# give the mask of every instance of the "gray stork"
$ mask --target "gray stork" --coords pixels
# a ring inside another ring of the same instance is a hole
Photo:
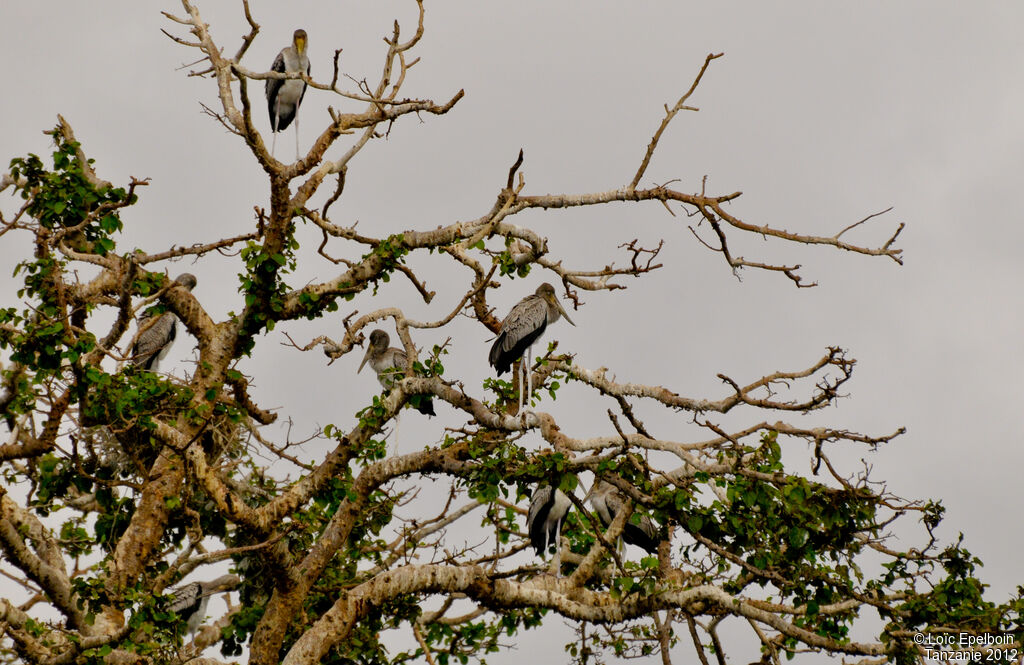
[[[554,287],[549,283],[542,283],[533,294],[524,298],[516,304],[502,322],[500,332],[491,348],[489,355],[489,363],[497,369],[498,377],[508,371],[514,361],[522,357],[520,369],[523,378],[520,384],[520,410],[529,403],[532,394],[531,347],[541,337],[547,326],[564,317],[569,324],[576,326],[557,300]]]
[[[388,346],[390,340],[389,336],[385,331],[378,329],[371,332],[367,351],[358,368],[357,373],[368,363],[375,372],[381,386],[386,390],[390,391],[393,387],[395,382],[403,378],[407,361],[407,353],[402,349]],[[418,404],[415,408],[421,413],[428,416],[436,415],[434,409],[431,395],[421,395]],[[393,447],[397,450],[398,440],[398,430],[400,414],[396,414]]]
[[[274,136],[272,142],[272,156],[276,147],[276,133],[285,130],[294,120],[296,137],[296,159],[299,160],[298,111],[307,87],[306,82],[300,79],[275,79],[266,79],[265,88],[271,125]],[[281,73],[301,73],[310,74],[310,65],[307,55],[307,34],[302,28],[294,32],[292,45],[281,50],[274,61],[270,70]]]
[[[194,582],[172,589],[169,594],[171,600],[167,609],[176,614],[185,621],[190,635],[194,635],[205,620],[205,615],[210,596],[218,592],[231,589],[237,584],[238,578],[234,575],[225,575],[208,582]]]
[[[391,390],[395,382],[404,378],[404,374],[407,363],[407,353],[402,349],[388,346],[390,339],[387,332],[378,329],[371,332],[369,343],[366,353],[358,368],[357,373],[368,363],[375,372],[379,382],[385,390]],[[435,416],[431,395],[422,395],[416,408],[420,413],[429,416]]]
[[[543,556],[553,544],[555,548],[555,553],[552,562],[552,568],[557,576],[560,572],[560,557],[561,549],[560,530],[572,504],[570,499],[560,490],[548,485],[535,491],[531,501],[527,517],[527,528],[531,543],[538,556]]]
[[[625,501],[619,489],[612,484],[598,477],[587,496],[597,516],[606,529],[610,525],[616,516],[625,506]],[[660,540],[660,530],[650,517],[646,515],[639,515],[639,523],[635,524],[631,521],[627,521],[622,532],[622,539],[627,543],[635,545],[652,554],[656,554]]]
[[[176,315],[170,311],[166,311],[153,320],[154,314],[147,313],[140,317],[138,325],[140,330],[138,337],[132,348],[132,357],[129,362],[133,365],[149,371],[156,371],[158,364],[167,354],[176,336]],[[182,273],[174,281],[190,291],[197,285],[196,277],[189,273]]]

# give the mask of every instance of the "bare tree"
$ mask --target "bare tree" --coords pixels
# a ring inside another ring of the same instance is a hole
[[[423,353],[415,344],[416,330],[447,328],[461,314],[498,334],[502,315],[488,304],[492,290],[536,269],[560,286],[560,298],[585,313],[579,294],[625,288],[621,280],[661,269],[659,250],[624,238],[625,265],[575,267],[549,252],[545,237],[516,218],[521,212],[613,204],[662,205],[671,216],[685,215],[700,246],[720,254],[729,268],[780,272],[798,287],[809,287],[796,264],[736,255],[730,243],[746,234],[900,261],[899,226],[872,243],[851,240],[874,216],[820,237],[743,221],[731,206],[740,196],[640,185],[666,127],[690,101],[718,54],[708,55],[689,88],[666,113],[624,185],[609,191],[532,194],[515,154],[490,209],[465,221],[378,238],[331,220],[331,207],[344,193],[346,173],[363,148],[408,116],[444,116],[464,97],[461,89],[440,103],[400,95],[424,29],[424,5],[411,36],[393,24],[377,83],[345,79],[337,51],[329,84],[301,72],[259,71],[242,64],[261,27],[243,2],[250,29],[235,51],[216,42],[193,1],[184,0],[165,33],[201,63],[192,75],[215,82],[220,106],[207,111],[245,145],[267,174],[270,198],[248,234],[153,252],[118,250],[122,218],[145,180],[118,188],[98,177],[68,123],[59,117],[52,168],[34,155],[14,160],[1,186],[21,194],[22,205],[0,216],[0,234],[29,234],[34,250],[18,267],[25,302],[0,310],[0,342],[5,350],[0,405],[10,433],[1,448],[0,540],[6,584],[20,589],[0,599],[4,656],[34,663],[219,661],[198,655],[216,642],[228,658],[246,653],[252,663],[467,661],[503,647],[502,638],[558,615],[578,626],[569,654],[580,664],[653,653],[669,664],[671,645],[689,638],[702,664],[727,662],[721,626],[742,624],[761,641],[761,663],[780,663],[789,655],[814,651],[862,662],[922,663],[937,636],[1011,636],[1010,643],[980,644],[974,651],[1005,663],[1020,649],[1020,596],[998,606],[984,600],[974,557],[959,544],[941,544],[932,534],[943,513],[939,504],[901,499],[863,469],[843,469],[829,457],[836,445],[875,447],[903,431],[872,435],[803,423],[802,415],[830,407],[851,376],[855,362],[839,347],[816,352],[807,367],[747,379],[721,375],[721,394],[687,398],[669,386],[636,384],[581,365],[551,343],[531,368],[536,409],[518,411],[519,381],[488,380],[478,387],[444,374],[444,344]],[[316,435],[334,447],[323,459],[301,459],[265,429],[278,415],[255,401],[236,362],[253,352],[255,336],[302,319],[321,319],[325,335],[292,343],[291,353],[323,351],[331,362],[366,344],[372,325],[394,328],[406,359],[382,393],[344,411],[359,411],[353,426],[327,425]],[[274,159],[253,119],[251,81],[300,78],[313,90],[366,105],[359,114],[335,111],[306,154],[292,164]],[[198,347],[192,376],[160,375],[125,362],[139,334],[131,324],[145,313],[174,313]],[[434,320],[414,320],[376,289],[400,273],[429,304],[436,295],[406,261],[414,253],[467,267],[469,278],[447,295],[457,304]],[[235,252],[242,293],[234,314],[218,322],[192,291],[165,276],[169,262]],[[532,556],[524,522],[530,494],[544,486],[561,487],[573,504],[561,530],[559,570]],[[418,452],[389,454],[383,439],[403,409],[429,398],[455,415],[441,443],[417,442]],[[611,404],[603,437],[577,437],[538,405],[569,384],[582,395]],[[607,526],[584,500],[580,478],[610,482],[621,509]],[[183,634],[199,625],[200,601],[227,590],[240,599],[183,646]],[[679,421],[671,434],[651,432],[633,410],[638,401],[658,405]],[[287,278],[307,261],[331,266],[331,278],[295,287]],[[619,538],[640,528],[658,541],[657,555],[639,558]],[[893,521],[916,516],[924,528],[913,547],[893,540]],[[323,238],[316,252],[298,250],[296,221],[316,224]],[[439,505],[415,500],[421,480],[440,477],[447,498]],[[851,629],[876,615],[882,620],[874,639],[851,640]],[[384,650],[381,632],[407,631],[413,648]],[[811,443],[810,471],[801,473],[792,462]],[[724,413],[749,414],[746,427],[725,426]],[[204,583],[168,591],[193,570]],[[207,566],[230,561],[232,575],[216,577]],[[540,451],[522,445],[531,431],[546,443]],[[345,309],[357,295],[371,311]]]

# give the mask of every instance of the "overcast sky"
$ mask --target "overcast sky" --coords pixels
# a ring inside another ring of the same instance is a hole
[[[616,246],[635,237],[649,246],[664,238],[663,269],[612,293],[584,294],[574,329],[560,322],[551,334],[587,368],[607,367],[622,380],[665,385],[685,396],[719,398],[727,392],[715,376],[722,371],[744,384],[772,371],[802,369],[838,344],[859,361],[845,400],[811,420],[879,436],[906,425],[909,432],[881,450],[834,451],[852,474],[863,457],[891,492],[909,498],[940,498],[948,509],[942,535],[950,541],[962,530],[996,602],[1021,583],[1020,470],[1024,464],[1021,416],[1021,178],[1024,173],[1024,5],[1017,3],[903,2],[820,3],[700,2],[586,3],[496,3],[428,2],[425,35],[403,94],[445,101],[461,88],[467,95],[448,116],[406,117],[350,164],[346,192],[331,216],[375,236],[476,218],[490,208],[520,147],[525,150],[526,193],[579,193],[612,189],[628,183],[663,112],[687,88],[707,53],[723,52],[690,102],[701,111],[677,116],[642,184],[676,180],[678,190],[697,192],[705,175],[709,193],[745,192],[729,211],[748,222],[825,236],[891,205],[894,211],[857,230],[853,240],[878,245],[903,222],[904,267],[884,259],[736,237],[734,251],[752,260],[799,262],[815,289],[796,289],[785,277],[746,270],[738,282],[720,257],[699,246],[686,227],[690,219],[670,216],[657,203],[519,217],[549,239],[551,252],[575,267],[595,269],[628,258]],[[152,179],[126,214],[122,250],[137,246],[156,253],[172,244],[208,241],[253,229],[253,207],[267,205],[267,181],[244,145],[200,109],[216,103],[213,81],[185,76],[196,54],[159,34],[174,27],[148,2],[83,2],[5,3],[0,16],[0,40],[6,92],[0,110],[0,158],[50,151],[44,131],[63,113],[103,178],[125,185],[130,175]],[[439,295],[428,308],[402,278],[393,280],[377,301],[361,300],[322,320],[281,327],[259,340],[255,359],[247,363],[262,405],[277,407],[306,433],[321,423],[351,424],[351,413],[378,389],[372,376],[355,374],[361,350],[329,366],[320,351],[304,354],[281,345],[284,329],[302,342],[324,333],[340,339],[341,319],[352,310],[399,304],[414,318],[441,318],[458,301],[468,277],[435,256],[411,260]],[[413,2],[253,2],[253,14],[263,29],[243,64],[265,70],[296,27],[307,29],[314,78],[329,82],[333,49],[343,48],[342,71],[375,83],[392,19],[414,28]],[[449,372],[477,392],[488,371],[484,329],[463,319],[444,332],[416,337],[422,347],[454,337]],[[240,308],[234,259],[214,258],[196,265],[169,265],[171,275],[187,269],[200,277],[195,294],[217,319]],[[571,437],[607,434],[603,402],[589,407],[571,400],[547,405]],[[238,4],[207,1],[198,5],[219,43],[233,53],[246,29]],[[328,122],[327,106],[359,112],[359,104],[310,90],[301,111],[300,140],[304,150]],[[549,276],[538,271],[492,296],[500,315]],[[17,287],[9,271],[24,249],[6,237],[0,242],[1,282],[6,304]],[[701,435],[654,409],[642,411],[655,433],[669,438]],[[408,413],[401,425],[409,446],[439,437],[444,416],[418,432],[418,414]],[[179,342],[162,369],[183,374],[193,350]],[[296,280],[326,279],[335,267],[314,258]],[[278,142],[277,155],[291,156],[295,137],[290,128]],[[790,457],[805,472],[808,454],[797,441]],[[766,417],[749,411],[725,422],[748,425]],[[311,253],[320,235],[307,227],[299,236]],[[343,138],[329,156],[338,157],[350,144]],[[4,212],[14,205],[6,192],[0,200]],[[259,103],[258,126],[269,125]],[[310,460],[327,449],[312,445]]]

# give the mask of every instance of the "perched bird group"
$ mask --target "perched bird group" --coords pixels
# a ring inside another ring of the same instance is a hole
[[[552,284],[544,283],[531,295],[524,298],[516,304],[502,322],[501,329],[490,350],[489,361],[499,375],[508,371],[516,360],[520,360],[521,379],[520,384],[519,409],[528,406],[532,392],[531,347],[542,336],[548,325],[564,317],[570,324],[575,325],[558,301]],[[527,528],[531,543],[539,557],[555,547],[552,569],[560,570],[560,544],[561,528],[573,502],[560,490],[549,485],[539,488],[533,495],[527,517]],[[176,315],[168,310],[156,317],[148,313],[139,318],[139,332],[132,350],[131,364],[155,372],[159,362],[167,353],[176,335]],[[389,392],[404,376],[409,359],[405,350],[389,346],[390,338],[387,332],[378,329],[371,332],[366,352],[357,370],[357,374],[369,363],[383,389]],[[171,610],[186,618],[190,632],[195,632],[203,618],[209,595],[217,590],[218,580],[212,583],[197,582],[175,589]],[[599,520],[607,528],[626,504],[616,486],[598,478],[587,496]],[[652,553],[657,552],[659,529],[649,517],[642,515],[634,522],[627,522],[622,533],[622,540]],[[436,413],[431,395],[419,395],[415,408],[422,414],[433,417]],[[175,282],[191,291],[198,282],[193,274],[185,273],[176,278]],[[304,42],[304,36],[296,31],[296,43]]]
[[[519,410],[523,410],[524,403],[528,406],[532,389],[531,348],[549,325],[564,317],[570,324],[575,325],[557,299],[554,287],[549,283],[542,283],[534,294],[524,298],[516,304],[502,322],[501,329],[490,350],[489,363],[497,369],[498,376],[508,371],[513,363],[521,357],[520,370],[524,378],[520,381]],[[357,373],[368,363],[375,372],[379,382],[385,390],[390,391],[398,380],[402,380],[407,364],[407,353],[402,349],[389,346],[389,334],[377,328],[371,332],[366,352],[358,368]],[[436,415],[430,395],[421,395],[416,408],[420,413],[430,416]]]
[[[499,376],[508,371],[516,360],[521,359],[519,370],[521,372],[519,409],[528,408],[532,395],[532,345],[537,342],[549,325],[564,317],[570,325],[575,325],[557,299],[554,288],[550,283],[543,283],[534,293],[516,304],[502,322],[500,331],[490,350],[489,361]],[[549,485],[539,488],[533,495],[527,517],[527,529],[531,543],[539,557],[553,546],[555,551],[552,567],[557,573],[560,569],[560,541],[561,527],[572,505],[572,501],[560,490]],[[618,489],[608,482],[598,478],[587,496],[603,526],[607,528],[626,503]],[[656,553],[659,540],[659,529],[648,515],[640,515],[636,522],[627,522],[622,533],[622,541],[640,547],[649,553]]]
[[[559,489],[546,485],[536,490],[532,497],[527,516],[527,529],[531,544],[538,556],[548,553],[551,547],[555,548],[551,568],[557,575],[560,570],[561,528],[572,506],[572,500]],[[589,500],[599,521],[606,530],[612,523],[618,513],[625,509],[626,501],[620,490],[608,481],[598,478],[584,500]],[[621,542],[636,545],[650,554],[656,554],[661,537],[660,529],[648,515],[638,514],[628,519],[621,533]]]
[[[529,406],[532,394],[532,346],[540,339],[547,327],[562,318],[575,325],[558,300],[553,285],[544,282],[530,295],[519,301],[502,321],[500,330],[487,357],[499,376],[509,371],[515,361],[520,360],[519,413]],[[533,493],[527,517],[527,529],[531,544],[539,557],[554,547],[552,569],[557,573],[560,569],[560,544],[561,528],[572,505],[570,498],[559,489],[546,484]],[[384,390],[391,390],[395,382],[404,378],[408,355],[403,349],[389,347],[389,334],[378,329],[371,332],[368,346],[357,372],[369,363]],[[616,486],[598,478],[587,496],[600,523],[607,528],[627,503]],[[624,525],[621,538],[623,542],[637,546],[652,554],[656,553],[660,537],[659,529],[649,516],[641,514]],[[436,415],[430,396],[421,396],[417,410],[426,415]]]
[[[532,348],[550,325],[564,317],[571,326],[575,324],[557,299],[554,286],[544,282],[530,295],[519,301],[504,319],[488,355],[489,363],[501,377],[518,359],[519,391],[517,414],[529,409],[532,398]],[[556,574],[560,571],[561,528],[573,503],[565,493],[549,484],[534,491],[527,517],[527,528],[531,544],[539,557],[554,549],[552,567]],[[158,315],[148,313],[139,318],[139,330],[129,363],[144,370],[155,371],[175,339],[177,316],[168,310]],[[276,135],[294,123],[296,135],[296,160],[300,157],[298,130],[298,111],[307,88],[306,80],[295,78],[267,78],[265,89],[273,137],[272,156],[276,149]],[[210,595],[229,587],[235,576],[224,576],[211,582],[192,582],[171,591],[169,609],[185,620],[190,634],[194,634],[202,624]],[[371,332],[368,347],[356,373],[367,364],[373,369],[381,386],[388,391],[405,376],[408,360],[405,350],[389,346],[389,334],[378,329]],[[310,74],[311,68],[307,54],[308,38],[304,29],[296,29],[291,45],[281,50],[272,64],[271,71],[282,74]],[[600,522],[607,528],[625,506],[625,499],[614,485],[598,478],[587,496]],[[640,515],[638,520],[626,523],[620,539],[652,553],[657,551],[660,530],[648,516]],[[435,416],[431,395],[419,395],[414,406],[422,415]],[[191,291],[198,282],[193,274],[183,273],[174,282]]]

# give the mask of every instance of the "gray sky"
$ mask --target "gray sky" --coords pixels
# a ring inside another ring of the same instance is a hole
[[[684,217],[670,217],[659,204],[594,208],[518,218],[549,238],[551,251],[570,265],[595,269],[628,258],[616,246],[635,237],[649,246],[664,238],[663,269],[612,293],[585,294],[573,329],[561,322],[551,334],[587,368],[606,366],[622,380],[665,385],[685,396],[719,398],[727,392],[715,376],[722,371],[744,384],[774,370],[801,370],[838,344],[859,361],[845,400],[811,420],[879,436],[905,424],[909,433],[875,453],[857,448],[839,456],[853,473],[863,457],[893,494],[942,500],[947,508],[943,537],[966,533],[966,546],[983,560],[991,600],[1000,601],[1020,582],[1019,470],[1024,464],[1021,442],[1019,254],[1024,238],[1019,192],[1024,163],[1023,5],[1018,3],[890,2],[833,3],[663,2],[567,4],[428,2],[425,36],[403,93],[443,102],[463,87],[467,96],[445,117],[404,118],[386,140],[374,141],[350,167],[346,193],[331,215],[377,236],[475,218],[490,208],[521,146],[528,194],[613,190],[628,183],[663,112],[687,88],[707,53],[724,51],[691,101],[701,112],[680,114],[667,132],[642,184],[678,179],[677,189],[698,192],[705,174],[709,193],[745,192],[729,210],[748,222],[825,236],[890,205],[894,211],[856,231],[860,244],[879,245],[903,221],[904,268],[885,259],[734,237],[734,252],[752,260],[799,262],[815,289],[797,290],[784,277],[747,270],[737,282],[723,261],[693,240]],[[152,178],[138,205],[127,212],[125,249],[136,245],[151,251],[243,233],[254,227],[252,207],[266,205],[266,180],[243,144],[201,111],[200,102],[214,105],[214,84],[177,70],[197,56],[158,33],[172,27],[149,2],[65,2],[4,4],[0,32],[7,93],[0,111],[0,158],[50,151],[42,132],[64,114],[104,179],[126,184],[129,176]],[[308,30],[314,78],[329,82],[333,49],[343,47],[342,71],[375,82],[392,18],[413,29],[414,3],[253,2],[253,13],[263,29],[244,64],[265,70],[297,26]],[[361,351],[326,367],[324,356],[287,349],[280,328],[258,340],[257,358],[247,364],[260,400],[311,430],[314,423],[351,424],[351,413],[378,388],[371,375],[354,375]],[[440,318],[454,305],[468,277],[433,257],[411,260],[436,291],[454,277],[457,290],[425,306],[402,278],[393,280],[378,301],[355,301],[360,312],[397,303],[413,318]],[[455,338],[449,372],[477,391],[488,371],[484,330],[463,320],[444,334],[417,336],[420,346]],[[196,295],[217,318],[240,308],[234,259],[167,267],[199,275]],[[605,408],[571,400],[545,404],[572,437],[606,433]],[[198,6],[223,47],[234,52],[245,29],[238,4],[206,1]],[[360,104],[310,90],[302,106],[300,139],[304,150],[328,121],[326,106],[357,112]],[[285,328],[299,341],[339,333],[342,314]],[[502,288],[491,301],[501,313],[543,280],[539,272]],[[642,411],[655,435],[700,436],[655,410]],[[163,368],[183,373],[193,352],[179,342]],[[295,280],[328,278],[334,267],[315,258]],[[0,262],[10,268],[22,249],[3,239]],[[278,141],[278,155],[291,155],[295,136],[290,128]],[[416,439],[416,413],[403,418],[403,440]],[[299,240],[312,253],[320,234],[307,227]],[[5,268],[0,283],[7,302],[16,285]],[[421,442],[436,440],[444,418],[430,423]],[[751,424],[763,416],[747,411],[726,422]],[[808,452],[797,442],[792,457],[805,466]],[[259,85],[256,120],[267,127]],[[330,154],[337,157],[349,144],[343,138]],[[308,448],[312,460],[325,448]]]

